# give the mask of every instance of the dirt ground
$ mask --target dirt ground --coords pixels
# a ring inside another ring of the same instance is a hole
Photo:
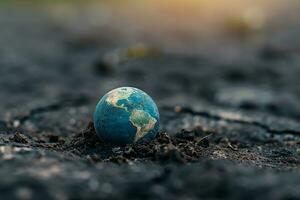
[[[0,199],[7,199],[160,199],[283,199],[287,200],[300,199],[300,93],[299,80],[300,68],[299,52],[293,42],[284,42],[284,48],[274,48],[271,39],[268,46],[259,45],[243,51],[239,57],[229,60],[226,54],[213,54],[187,55],[179,53],[171,53],[137,47],[116,51],[116,44],[94,45],[91,40],[70,39],[69,33],[59,27],[42,13],[33,13],[29,10],[18,10],[2,9],[0,13],[0,140]],[[161,130],[156,139],[146,144],[129,145],[124,147],[112,147],[104,144],[96,137],[91,118],[98,99],[109,90],[119,86],[134,86],[144,90],[154,98],[158,105],[161,116]],[[297,41],[300,31],[295,28],[282,30],[280,39],[289,38],[289,41]],[[238,52],[241,47],[237,44],[233,49]],[[115,57],[123,58],[116,61]]]

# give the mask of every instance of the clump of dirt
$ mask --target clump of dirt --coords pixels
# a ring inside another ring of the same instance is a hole
[[[213,131],[205,131],[200,128],[196,130],[190,131],[183,130],[180,132],[171,136],[169,134],[160,132],[153,141],[145,143],[140,143],[123,146],[122,147],[106,144],[99,139],[96,133],[92,122],[90,122],[86,129],[75,135],[69,143],[65,145],[65,149],[81,156],[87,156],[91,160],[96,162],[101,161],[120,163],[128,163],[142,161],[152,161],[162,163],[167,163],[169,162],[182,164],[199,160],[203,152],[209,145],[209,136],[213,134]]]
[[[16,132],[11,138],[10,136],[10,140],[13,142],[25,144],[29,143],[28,142],[28,138],[26,136],[19,132]]]

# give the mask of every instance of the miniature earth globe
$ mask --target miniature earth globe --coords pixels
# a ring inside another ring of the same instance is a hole
[[[123,145],[148,141],[156,137],[160,124],[158,108],[152,98],[146,93],[139,89],[131,87],[122,87],[113,90],[104,95],[98,103],[94,115],[94,126],[97,134],[104,142],[117,145]]]

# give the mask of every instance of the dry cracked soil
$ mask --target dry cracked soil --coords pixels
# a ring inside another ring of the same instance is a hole
[[[85,40],[71,39],[66,32],[55,25],[45,15],[22,10],[15,12],[3,9],[0,13],[0,141],[0,199],[180,199],[282,199],[287,200],[300,199],[300,83],[299,76],[300,72],[298,52],[280,50],[269,47],[254,47],[237,59],[229,61],[222,56],[200,54],[196,56],[172,53],[156,53],[149,56],[132,56],[115,63],[103,59],[108,52],[115,52],[116,47],[107,45],[99,46]],[[143,89],[153,97],[157,103],[161,114],[161,129],[156,139],[146,144],[138,144],[121,147],[105,145],[96,137],[92,122],[92,114],[99,97],[112,88],[126,85]],[[297,28],[283,32],[293,41],[297,39]]]

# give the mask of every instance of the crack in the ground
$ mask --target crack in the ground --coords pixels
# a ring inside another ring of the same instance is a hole
[[[63,108],[70,107],[76,107],[81,106],[88,103],[89,99],[87,96],[81,95],[80,97],[74,98],[64,99],[58,102],[48,105],[40,107],[35,108],[31,110],[29,110],[28,114],[14,117],[14,118],[7,123],[12,124],[13,124],[14,121],[18,121],[21,124],[31,119],[35,116],[42,113],[51,112],[59,110]]]
[[[200,116],[218,121],[222,120],[231,123],[235,123],[249,125],[255,126],[260,128],[271,134],[275,135],[276,134],[290,134],[300,136],[300,131],[287,129],[283,130],[278,130],[270,128],[269,126],[260,122],[256,121],[247,121],[239,119],[232,119],[228,118],[218,115],[213,114],[205,111],[194,111],[193,109],[186,107],[180,107],[179,109],[175,110],[175,112],[180,113],[184,113],[193,115]],[[163,107],[166,109],[170,110],[170,109],[174,110],[174,107]]]

